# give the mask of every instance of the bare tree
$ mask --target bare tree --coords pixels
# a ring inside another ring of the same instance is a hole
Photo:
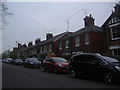
[[[7,15],[11,15],[13,14],[8,11],[8,7],[6,6],[5,2],[0,1],[0,27],[3,31],[4,27],[4,26],[8,25],[8,23],[5,18],[6,18]]]

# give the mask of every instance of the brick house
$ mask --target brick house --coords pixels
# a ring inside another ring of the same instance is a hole
[[[41,59],[45,59],[46,57],[49,53],[53,53],[58,56],[59,56],[58,49],[59,48],[58,44],[58,40],[70,34],[72,32],[64,32],[64,33],[56,35],[57,36],[53,36],[53,34],[52,33],[48,33],[46,36],[46,40],[41,43],[38,44],[38,46],[40,50],[40,51],[37,56],[41,57],[39,58]]]
[[[64,55],[69,56],[76,54],[83,53],[104,53],[103,47],[104,47],[103,35],[103,31],[102,28],[95,25],[94,24],[94,19],[91,15],[90,13],[90,16],[86,16],[84,19],[85,27],[75,32],[70,35],[59,40],[59,55],[64,56]]]
[[[26,44],[20,45],[22,44],[18,43],[18,47],[14,47],[12,52],[10,53],[12,54],[14,59],[18,58],[22,58],[22,51],[27,47]]]
[[[105,43],[105,48],[104,46],[105,50],[105,53],[108,55],[113,56],[117,58],[120,58],[120,4],[115,4],[117,5],[113,8],[115,9],[104,23],[102,26],[104,31],[105,37],[104,41]]]
[[[94,20],[95,20],[91,15],[90,13],[90,16],[86,16],[84,19],[84,28],[81,29],[77,31],[72,35],[73,45],[73,54],[76,53],[82,53],[80,52],[89,53],[102,53],[104,52],[103,47],[104,46],[103,41],[103,32],[102,28],[95,25],[94,24]]]
[[[35,45],[34,46],[32,42],[29,42],[28,47],[24,48],[22,51],[22,59],[24,59],[28,57],[37,57],[38,52],[39,54],[38,44],[41,43],[40,37],[39,39],[38,37],[35,41]]]

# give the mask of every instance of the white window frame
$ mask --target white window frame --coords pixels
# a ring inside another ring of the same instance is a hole
[[[42,53],[42,45],[40,48],[40,53]]]
[[[49,44],[49,51],[53,50],[52,49],[52,44]]]
[[[111,21],[113,24],[114,22],[114,18],[112,16]]]
[[[62,47],[62,42],[60,42],[59,44],[59,48],[61,51]]]
[[[91,44],[90,43],[89,38],[89,34],[85,34],[85,45]]]
[[[114,17],[115,24],[118,20],[117,19],[117,17]]]
[[[66,49],[69,48],[69,40],[66,40],[65,43],[65,47]]]
[[[112,52],[113,56],[117,56],[115,54],[115,50],[118,50],[116,49],[112,49]],[[120,55],[118,53],[117,51],[117,55]],[[119,47],[118,49],[120,49]]]
[[[47,44],[45,47],[45,52],[47,52]]]
[[[44,45],[43,52],[45,52],[45,47]]]
[[[111,27],[111,32],[112,40],[115,40],[120,39],[120,37],[114,38],[113,35],[113,27]]]
[[[34,54],[36,54],[37,53],[35,48],[34,50]]]
[[[75,38],[75,45],[76,47],[80,46],[80,37],[78,36],[76,37]]]

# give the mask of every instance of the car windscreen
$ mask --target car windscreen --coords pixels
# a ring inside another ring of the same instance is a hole
[[[17,59],[14,61],[19,62],[24,62],[20,59]]]
[[[114,63],[119,62],[117,59],[109,57],[103,56],[104,59],[108,62],[114,62],[112,63],[116,62]]]
[[[29,59],[31,62],[39,62],[37,59],[33,58]]]
[[[53,58],[53,61],[56,62],[66,62],[68,61],[63,58]]]

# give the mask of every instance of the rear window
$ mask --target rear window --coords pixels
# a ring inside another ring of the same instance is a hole
[[[30,58],[29,60],[32,62],[40,62],[35,58]]]
[[[98,58],[92,55],[80,55],[73,57],[73,61],[86,62],[87,62],[90,63],[88,62],[92,63],[99,60],[98,59]]]
[[[63,58],[53,58],[53,61],[56,62],[66,62],[68,61]]]
[[[109,57],[103,56],[104,59],[108,62],[114,62],[112,63],[116,62],[114,63],[119,62],[117,59]]]

